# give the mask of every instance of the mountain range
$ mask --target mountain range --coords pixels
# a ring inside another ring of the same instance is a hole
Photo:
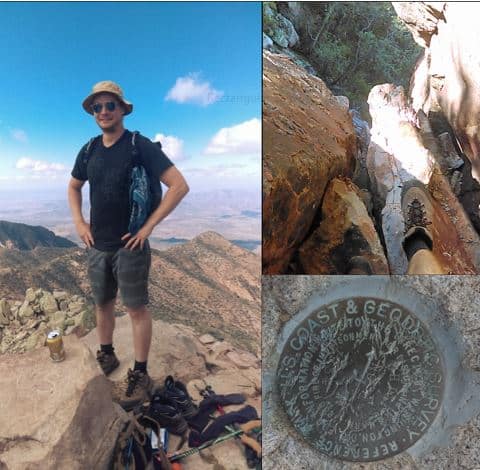
[[[0,247],[9,248],[15,248],[21,250],[30,250],[38,246],[51,247],[57,247],[68,248],[78,246],[66,238],[55,235],[55,233],[41,226],[34,226],[21,223],[16,223],[0,220]]]
[[[238,346],[257,354],[260,348],[260,257],[252,252],[236,246],[215,232],[205,232],[190,241],[163,251],[152,249],[152,263],[150,275],[150,308],[154,318],[190,326],[200,333],[209,333],[220,340],[225,339]],[[37,246],[31,250],[0,248],[0,299],[22,300],[28,287],[52,290],[64,290],[72,294],[79,294],[91,300],[86,268],[86,250],[77,246],[68,248]],[[122,314],[124,308],[118,303],[118,313]]]

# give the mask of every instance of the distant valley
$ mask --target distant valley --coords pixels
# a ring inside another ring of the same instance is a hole
[[[260,253],[261,237],[261,196],[255,192],[246,192],[239,195],[237,191],[218,190],[209,192],[189,193],[176,210],[154,230],[150,240],[153,247],[161,251],[183,243],[206,231],[215,231],[238,246]],[[58,236],[66,238],[80,245],[82,244],[73,225],[65,194],[59,193],[23,195],[19,197],[0,192],[0,220],[5,220],[33,225],[40,225],[52,231]],[[88,197],[84,203],[84,213],[87,217],[89,209]]]

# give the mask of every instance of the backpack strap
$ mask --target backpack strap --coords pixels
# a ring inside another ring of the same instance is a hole
[[[137,138],[140,134],[139,131],[136,131],[132,132],[131,144],[132,150],[131,149],[132,155],[133,167],[138,166],[141,164],[141,160],[140,145],[137,145]]]
[[[83,163],[86,164],[87,164],[93,147],[93,145],[95,142],[100,136],[96,136],[91,138],[90,138],[85,148],[83,155]]]

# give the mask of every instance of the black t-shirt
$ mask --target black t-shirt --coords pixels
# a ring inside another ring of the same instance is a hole
[[[87,144],[84,145],[77,156],[71,175],[75,178],[82,181],[89,181],[90,187],[90,223],[95,248],[102,251],[115,251],[127,243],[120,238],[128,232],[130,213],[129,192],[131,171],[133,167],[132,144],[132,132],[126,130],[112,147],[105,147],[101,137],[95,139],[85,163],[85,151]],[[154,192],[160,190],[160,175],[173,164],[163,152],[158,144],[152,142],[145,137],[137,135],[135,143],[140,152],[140,162],[145,168],[152,184],[158,185]]]

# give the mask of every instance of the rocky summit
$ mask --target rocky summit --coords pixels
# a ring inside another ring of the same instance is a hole
[[[59,364],[50,360],[48,348],[39,345],[33,350],[23,354],[7,354],[0,357],[0,468],[15,469],[52,468],[83,469],[87,468],[104,469],[108,467],[117,436],[126,420],[126,413],[110,399],[112,382],[122,381],[126,371],[134,363],[131,342],[131,325],[128,317],[118,318],[114,339],[115,347],[122,366],[112,374],[111,381],[104,376],[95,361],[94,354],[98,346],[95,330],[80,340],[75,334],[64,336],[65,360]],[[260,415],[260,361],[255,355],[235,347],[229,342],[217,340],[210,335],[200,335],[191,327],[154,320],[152,346],[149,361],[149,373],[158,385],[162,385],[166,376],[171,375],[187,384],[190,393],[197,404],[201,399],[198,390],[209,383],[218,394],[241,393],[245,395],[246,403],[255,407]],[[247,470],[247,466],[243,448],[233,439],[196,455],[186,458],[182,463],[185,470]],[[170,450],[179,444],[179,439],[171,435]],[[229,412],[237,407],[228,407]]]
[[[85,298],[77,295],[70,296],[65,291],[54,291],[53,293],[40,289],[35,290],[30,288],[26,291],[24,301],[9,301],[5,299],[0,299],[0,353],[15,353],[28,351],[44,344],[48,331],[57,330],[62,334],[76,333],[80,336],[86,333],[95,325],[93,309],[93,305],[87,305]]]
[[[85,269],[85,253],[79,249],[37,248],[26,256],[19,250],[1,250],[2,268],[0,306],[0,434],[0,468],[15,469],[46,468],[107,469],[117,437],[127,418],[125,412],[112,402],[110,390],[115,383],[123,380],[134,362],[130,321],[120,304],[113,341],[121,366],[106,379],[94,359],[98,345],[91,299]],[[243,393],[246,399],[261,415],[260,348],[260,263],[257,255],[233,245],[214,232],[206,232],[190,242],[163,252],[152,251],[151,308],[155,317],[148,374],[161,386],[168,374],[184,382],[196,403],[201,401],[199,390],[209,384],[218,394]],[[186,470],[241,470],[248,469],[243,447],[236,441],[231,440],[187,458],[182,463]],[[65,361],[58,363],[51,361],[48,348],[44,346],[46,335],[53,328],[64,333]],[[34,287],[28,287],[18,296],[20,288],[33,280],[38,280]],[[179,439],[172,435],[170,449],[178,445]],[[233,412],[239,406],[226,409]]]

